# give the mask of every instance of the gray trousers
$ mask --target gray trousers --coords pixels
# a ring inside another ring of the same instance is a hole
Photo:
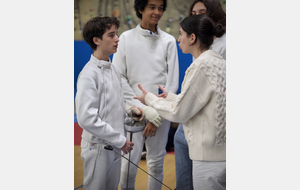
[[[144,143],[145,142],[147,153],[146,158],[147,162],[148,172],[153,176],[162,182],[163,180],[163,169],[164,157],[166,154],[166,150],[165,150],[167,142],[170,125],[170,121],[164,119],[161,126],[157,128],[156,135],[153,137],[147,137],[146,142],[145,139],[142,135],[143,132],[133,133],[132,140],[134,144],[133,149],[131,152],[131,156],[130,160],[137,165],[138,165],[140,161]],[[125,190],[127,185],[128,163],[129,163],[126,159],[122,159],[120,186],[119,185],[120,190]],[[135,180],[137,172],[137,167],[130,163],[128,190],[134,190],[135,184]],[[158,182],[150,176],[148,178],[148,190],[159,190],[162,188],[162,184]],[[127,139],[131,140],[130,139],[130,135],[131,134],[127,133]],[[123,156],[129,157],[129,153]],[[148,175],[142,171],[143,175]]]
[[[82,138],[81,145],[81,157],[84,162],[84,175],[83,186],[84,190],[118,190],[118,185],[120,178],[121,160],[121,156],[113,151],[108,150],[104,149],[105,144],[101,143],[91,143]],[[117,151],[122,152],[118,149],[114,149]]]
[[[193,185],[195,190],[225,190],[226,188],[226,163],[225,161],[221,162],[215,162],[197,161],[193,160]]]

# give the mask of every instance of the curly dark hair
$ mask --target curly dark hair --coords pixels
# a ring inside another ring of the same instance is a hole
[[[134,3],[134,8],[136,12],[137,17],[141,19],[142,19],[142,14],[138,11],[144,11],[145,8],[148,3],[148,0],[135,0]],[[164,5],[163,9],[163,13],[166,9],[167,5],[167,0],[163,0]]]
[[[98,17],[100,16],[92,18],[84,25],[82,35],[86,43],[90,45],[90,47],[94,50],[96,50],[97,45],[93,42],[93,38],[95,37],[99,37],[101,40],[104,33],[111,28],[112,25],[116,25],[117,28],[119,28],[120,23],[118,19],[114,17]]]
[[[199,2],[202,2],[206,8],[207,10],[205,14],[211,19],[212,19],[215,24],[219,23],[219,24],[223,25],[223,26],[226,31],[226,14],[224,10],[223,10],[221,5],[219,1],[217,0],[195,0],[190,7],[189,11],[189,15],[192,15],[192,11],[195,4]]]

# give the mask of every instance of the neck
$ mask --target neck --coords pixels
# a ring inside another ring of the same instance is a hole
[[[196,49],[195,51],[191,53],[194,58],[196,59],[197,58],[203,53],[209,49],[200,50],[202,49]]]
[[[148,25],[142,22],[141,22],[140,26],[142,27],[140,28],[151,30],[149,31],[156,32],[156,25]]]
[[[109,55],[106,55],[101,52],[95,51],[94,50],[93,56],[100,60],[109,61]]]

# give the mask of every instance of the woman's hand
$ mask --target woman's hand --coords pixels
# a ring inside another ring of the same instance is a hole
[[[138,85],[139,89],[142,91],[142,95],[133,97],[133,99],[137,99],[142,103],[146,105],[145,100],[145,96],[147,95],[148,91],[145,89],[139,84]]]
[[[158,96],[156,97],[166,98],[168,94],[168,91],[164,88],[162,86],[158,85],[158,86],[162,91],[163,93],[155,96]]]

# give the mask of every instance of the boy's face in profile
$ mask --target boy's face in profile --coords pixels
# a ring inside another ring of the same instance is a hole
[[[104,54],[112,55],[110,54],[116,53],[118,45],[119,39],[117,33],[118,35],[118,30],[116,26],[117,25],[112,25],[110,29],[105,32],[102,37],[102,41],[99,37],[99,41],[100,43],[98,47]]]

